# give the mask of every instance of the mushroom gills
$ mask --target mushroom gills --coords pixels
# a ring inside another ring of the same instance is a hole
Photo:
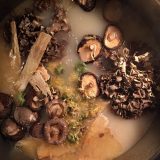
[[[121,46],[123,42],[123,37],[122,33],[119,28],[113,25],[109,25],[106,30],[105,33],[104,39],[104,43],[105,47],[109,49],[113,49],[117,48]]]
[[[77,52],[78,52],[80,58],[83,62],[87,63],[95,61],[101,53],[102,48],[101,39],[99,36],[93,35],[86,35],[88,36],[84,36],[80,43],[79,43]]]
[[[86,73],[85,73],[81,76],[80,83],[80,91],[87,99],[96,98],[98,96],[99,96],[100,91],[99,89],[97,77],[92,73],[88,72]]]

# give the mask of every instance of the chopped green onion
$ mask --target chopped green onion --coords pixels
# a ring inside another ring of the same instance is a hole
[[[64,69],[62,65],[61,64],[59,65],[55,68],[55,73],[56,75],[60,75],[64,73]]]

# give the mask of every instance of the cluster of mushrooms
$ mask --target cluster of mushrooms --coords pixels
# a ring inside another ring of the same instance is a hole
[[[34,137],[37,138],[44,138],[48,143],[55,144],[59,144],[65,141],[67,136],[68,131],[68,127],[67,124],[63,118],[65,110],[66,110],[66,103],[59,98],[59,94],[54,90],[52,88],[52,99],[48,98],[50,97],[45,97],[41,94],[35,93],[35,91],[30,88],[32,86],[29,86],[29,88],[30,92],[26,93],[25,99],[25,103],[21,106],[16,106],[18,105],[14,102],[13,98],[6,94],[2,93],[0,93],[0,119],[2,120],[1,129],[1,134],[5,137],[9,139],[17,141],[18,140],[22,139],[25,135],[29,134]]]
[[[151,56],[149,51],[144,52],[142,51],[137,51],[132,49],[127,46],[123,39],[123,36],[121,31],[117,26],[113,25],[108,25],[105,31],[104,38],[100,38],[99,36],[95,35],[88,35],[84,36],[78,46],[77,52],[81,60],[85,63],[92,63],[99,60],[103,58],[103,64],[107,63],[111,63],[112,65],[111,69],[106,69],[104,75],[102,75],[98,78],[95,74],[91,73],[85,73],[81,75],[80,82],[80,90],[83,95],[88,99],[97,97],[101,94],[105,99],[110,101],[113,111],[118,115],[126,119],[131,118],[136,118],[142,115],[143,112],[148,109],[154,107],[153,103],[155,99],[153,91],[153,68],[150,61]]]

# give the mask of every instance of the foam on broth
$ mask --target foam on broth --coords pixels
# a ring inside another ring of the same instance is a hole
[[[69,45],[66,51],[66,55],[62,62],[65,66],[65,77],[68,77],[73,70],[75,64],[79,59],[76,52],[78,43],[84,35],[89,34],[95,34],[101,36],[103,36],[105,28],[107,23],[102,16],[102,9],[103,3],[99,2],[97,8],[91,12],[87,13],[82,10],[77,6],[73,4],[69,3],[65,4],[70,25],[72,30],[70,34],[69,41]],[[129,149],[142,138],[145,133],[148,129],[152,122],[156,114],[150,113],[146,114],[141,118],[137,120],[125,120],[111,113],[109,105],[108,106],[106,102],[106,109],[104,113],[109,119],[109,126],[114,135],[123,147],[122,153],[126,152]],[[13,70],[10,64],[10,60],[8,58],[9,52],[9,48],[4,44],[1,39],[0,52],[0,76],[1,74],[0,83],[0,91],[8,93],[13,94],[13,85],[16,80],[17,75],[17,71]],[[131,39],[140,39],[148,33],[147,25],[143,24],[139,24],[140,17],[134,21],[134,25],[137,31],[128,38]],[[30,6],[30,1],[28,1],[18,7],[16,10],[19,14],[26,6]],[[100,74],[95,66],[91,65],[88,65],[88,70],[93,72],[97,74]],[[122,22],[121,26],[125,28],[127,33],[131,32],[132,34],[132,27],[128,27],[130,30],[129,32],[126,25]],[[141,32],[137,29],[141,28],[138,26],[140,25],[146,27],[141,35],[136,33]],[[132,26],[132,18],[127,18],[127,22],[128,26]],[[153,37],[152,40],[153,43]]]

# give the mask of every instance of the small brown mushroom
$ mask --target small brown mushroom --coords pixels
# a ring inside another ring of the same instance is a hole
[[[84,36],[84,38],[83,38],[78,46],[78,47],[77,51],[81,60],[86,63],[92,62],[96,60],[101,53],[102,46],[100,37],[93,35],[86,35],[88,36]]]
[[[12,98],[8,95],[4,93],[0,93],[0,119],[3,119],[7,117],[10,113],[14,104],[13,98]]]
[[[62,117],[63,113],[64,115],[65,106],[66,106],[65,102],[59,100],[53,99],[55,100],[52,100],[48,103],[46,105],[46,111],[49,117],[49,118]]]
[[[121,19],[123,15],[123,11],[124,13],[122,6],[123,6],[121,0],[110,0],[106,1],[106,4],[103,10],[103,15],[106,20],[110,22],[115,22],[113,23],[118,22],[121,20]]]
[[[32,137],[39,138],[43,138],[43,130],[44,124],[39,123],[35,123],[30,129],[30,133]]]
[[[121,46],[123,42],[123,37],[122,33],[119,28],[113,25],[109,25],[106,30],[105,33],[104,40],[104,44],[106,48],[113,49],[117,48]]]
[[[76,3],[85,11],[89,12],[93,10],[96,6],[96,0],[75,0]]]
[[[14,118],[18,124],[22,125],[23,126],[29,126],[34,123],[38,120],[38,114],[36,112],[32,112],[30,109],[23,107],[17,107],[14,112]]]
[[[82,75],[80,79],[80,90],[83,95],[88,99],[94,98],[98,96],[99,96],[100,92],[98,84],[98,82],[97,78],[93,73],[87,72],[83,74]]]
[[[59,144],[63,143],[66,139],[68,132],[68,128],[67,124],[63,119],[55,118],[54,119],[47,121],[44,126],[44,135],[48,143],[53,144]]]
[[[23,138],[25,134],[25,130],[24,128],[17,125],[17,123],[10,119],[7,119],[2,123],[1,128],[1,132],[3,135],[4,136],[10,139],[18,141],[19,140]]]

